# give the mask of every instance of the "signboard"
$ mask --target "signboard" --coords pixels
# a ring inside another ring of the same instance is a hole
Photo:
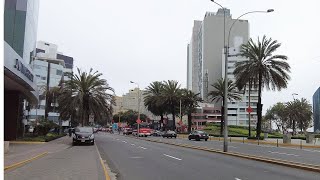
[[[139,120],[138,118],[136,121],[137,124],[140,124],[141,122],[140,118]]]
[[[253,111],[251,107],[249,106],[247,109],[248,114],[249,113],[252,113]]]
[[[94,122],[94,116],[95,115],[91,114],[89,116],[89,122]]]

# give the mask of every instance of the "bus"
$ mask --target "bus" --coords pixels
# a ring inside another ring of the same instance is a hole
[[[151,135],[152,133],[152,131],[150,127],[150,124],[146,123],[147,122],[143,122],[139,124],[139,134],[138,131],[138,125],[136,122],[133,126],[133,129],[132,134],[135,136],[140,136],[138,137],[142,136],[146,137]]]

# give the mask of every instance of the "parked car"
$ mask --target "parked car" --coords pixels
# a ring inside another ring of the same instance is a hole
[[[207,141],[209,137],[207,133],[203,131],[199,131],[197,130],[192,132],[191,132],[188,137],[189,140],[194,139],[197,141],[201,141],[199,140],[203,139],[206,141]]]
[[[162,136],[163,133],[161,131],[157,130],[156,130],[151,134],[154,136]]]
[[[123,134],[126,135],[132,134],[132,130],[133,132],[132,128],[124,128],[123,130]]]
[[[176,138],[177,136],[177,135],[175,131],[167,130],[169,131],[164,132],[162,136],[164,139],[165,137],[170,138],[168,137],[173,138],[173,137]]]
[[[94,139],[94,135],[93,128],[91,127],[76,127],[72,136],[73,136],[73,145],[75,145],[81,143],[91,143],[89,144],[94,145],[95,140]]]

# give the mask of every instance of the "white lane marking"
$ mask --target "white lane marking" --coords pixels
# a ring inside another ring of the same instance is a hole
[[[130,144],[133,146],[135,146],[135,144]]]
[[[165,154],[163,154],[163,155],[174,159],[182,161],[180,160],[183,160],[178,158]]]
[[[137,157],[128,157],[134,159],[140,159],[144,157],[135,156]]]
[[[122,141],[122,142],[127,143],[126,141]]]
[[[298,156],[300,155],[292,154],[285,153],[277,152],[269,151],[267,152],[278,154],[292,156]]]
[[[118,140],[120,139],[115,139]]]
[[[147,149],[147,148],[140,146],[138,147],[142,149]]]
[[[242,179],[236,178],[234,179],[236,180],[240,180]]]

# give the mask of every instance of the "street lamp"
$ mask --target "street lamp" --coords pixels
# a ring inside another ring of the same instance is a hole
[[[299,94],[295,93],[293,93],[292,95],[294,100],[296,100],[294,96]]]
[[[129,82],[135,84],[138,86],[138,119],[136,120],[140,120],[140,91],[139,84],[135,82],[131,81]],[[139,123],[137,123],[138,125],[138,130],[137,128],[138,132],[137,131],[138,134],[138,138],[139,136]]]
[[[224,142],[223,151],[226,152],[228,151],[228,119],[228,112],[227,103],[228,85],[228,79],[227,75],[228,63],[229,51],[228,53],[229,48],[229,44],[230,34],[233,26],[239,19],[245,15],[253,13],[267,13],[275,11],[273,9],[269,9],[266,11],[251,11],[243,14],[236,19],[233,23],[229,29],[227,44],[225,40],[226,26],[226,8],[225,8],[220,4],[216,2],[213,0],[211,0],[211,1],[219,6],[223,9],[224,15],[224,38],[224,46],[225,62],[225,66],[224,85],[225,83],[224,91],[224,95],[223,99],[224,103],[224,127]]]

